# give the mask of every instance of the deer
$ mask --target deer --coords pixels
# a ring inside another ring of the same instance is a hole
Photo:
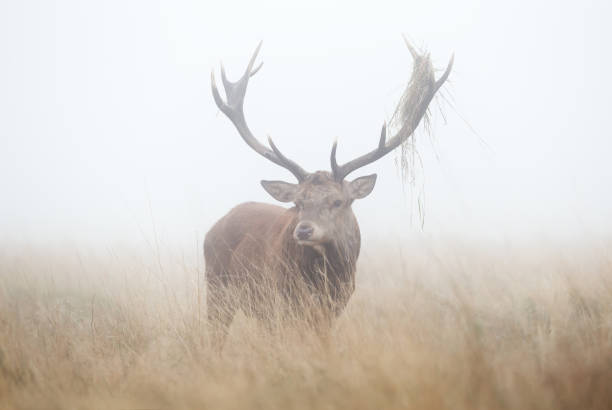
[[[388,136],[387,123],[383,124],[377,146],[372,150],[341,165],[336,161],[337,139],[333,144],[330,157],[331,171],[321,170],[310,173],[283,154],[269,136],[267,148],[256,138],[247,125],[243,108],[248,82],[261,69],[263,62],[254,68],[262,43],[258,45],[240,79],[235,82],[229,81],[222,63],[220,70],[226,99],[222,98],[216,83],[214,68],[211,74],[212,94],[217,107],[233,124],[243,141],[258,154],[292,173],[298,183],[266,180],[261,181],[262,188],[278,202],[293,204],[288,208],[266,203],[248,202],[237,205],[215,223],[205,236],[204,245],[207,315],[213,347],[221,349],[238,308],[246,314],[269,324],[277,306],[283,306],[281,317],[291,317],[312,325],[322,334],[328,333],[334,319],[343,311],[355,289],[356,264],[360,253],[361,237],[359,226],[352,209],[353,201],[367,197],[372,192],[377,178],[376,174],[362,176],[349,181],[347,176],[357,170],[380,159],[401,145],[415,132],[435,95],[448,78],[454,62],[453,54],[443,73],[436,81],[429,53],[420,53],[404,38],[414,62],[410,81],[396,110],[403,118],[397,130]]]

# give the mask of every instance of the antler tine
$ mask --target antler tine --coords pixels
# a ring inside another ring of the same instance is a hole
[[[289,170],[297,177],[299,181],[303,180],[307,173],[296,163],[285,156],[277,147],[272,140],[270,136],[268,136],[268,142],[273,151],[283,163],[283,166]]]
[[[387,124],[384,122],[381,131],[381,135],[379,140],[378,149],[383,149],[386,143]]]
[[[404,122],[397,133],[387,140],[387,127],[384,123],[378,145],[375,149],[340,166],[336,163],[336,144],[332,147],[331,166],[335,179],[341,181],[350,173],[377,160],[387,154],[407,140],[415,131],[426,112],[429,105],[436,93],[449,77],[454,61],[454,54],[451,58],[443,75],[436,82],[429,54],[419,54],[411,44],[403,37],[414,60],[412,75],[407,88],[395,112],[400,112]]]
[[[253,69],[254,64],[262,44],[261,41],[252,56],[242,77],[236,82],[231,82],[227,78],[224,66],[221,63],[221,75],[227,101],[223,101],[216,84],[214,69],[211,73],[211,87],[214,100],[219,109],[229,118],[236,128],[243,140],[255,151],[269,160],[287,169],[294,174],[298,181],[303,181],[306,177],[309,174],[297,164],[282,154],[270,140],[271,150],[259,142],[254,136],[247,125],[243,110],[244,100],[249,79],[259,71],[263,64],[263,62]]]
[[[260,63],[256,68],[251,71],[250,76],[251,77],[255,75],[261,68],[263,66],[263,62],[260,62]]]
[[[437,92],[440,87],[445,83],[449,76],[451,71],[454,64],[454,53],[453,53],[442,76],[436,81],[435,86],[435,92]]]
[[[417,52],[415,48],[410,43],[404,34],[402,34],[402,36],[407,47],[413,58],[413,59],[417,60],[420,56]]]
[[[263,41],[260,41],[250,60],[245,72],[244,76],[251,76],[255,74],[259,69],[263,63],[260,64],[257,69],[253,73],[253,66],[255,62],[262,45]]]
[[[220,62],[220,68],[222,83],[224,87],[225,91],[226,90],[231,87],[231,83],[227,78],[225,68],[222,62]]]
[[[338,142],[339,141],[335,140],[332,147],[330,158],[332,173],[335,176],[339,176],[341,171],[337,163],[336,154]],[[382,127],[377,151],[383,150],[386,143],[386,135],[387,125],[385,121]],[[344,178],[340,178],[341,181]]]
[[[228,107],[227,106],[220,95],[220,94],[217,87],[216,82],[214,71],[213,69],[211,72],[211,86],[214,100],[217,106],[221,111],[225,113]]]
[[[336,158],[336,152],[338,143],[337,139],[336,139],[333,144],[331,152],[330,158],[332,173],[334,176],[338,174],[339,174],[339,169]]]

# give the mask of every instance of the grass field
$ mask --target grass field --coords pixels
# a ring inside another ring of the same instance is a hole
[[[420,238],[399,243],[366,244],[360,259],[356,292],[334,328],[329,346],[322,345],[318,338],[294,327],[271,335],[259,324],[239,313],[230,330],[230,335],[222,355],[212,353],[207,336],[203,269],[201,259],[177,253],[131,252],[122,247],[86,252],[66,248],[3,247],[0,253],[0,408],[235,409],[396,409],[612,409],[612,240],[602,238],[576,241],[539,241],[490,244]]]

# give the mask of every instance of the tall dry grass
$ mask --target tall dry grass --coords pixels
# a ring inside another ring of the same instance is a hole
[[[612,262],[610,240],[547,243],[466,244],[455,240],[419,240],[365,246],[359,265],[357,291],[334,327],[329,345],[323,345],[317,337],[294,326],[272,334],[240,313],[236,318],[221,356],[210,351],[206,328],[203,268],[197,258],[111,250],[86,253],[77,250],[3,247],[0,253],[0,408],[129,408],[292,409],[319,408],[499,409],[612,408]]]

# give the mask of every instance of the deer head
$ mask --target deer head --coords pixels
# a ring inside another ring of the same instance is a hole
[[[223,101],[217,88],[213,70],[211,77],[213,97],[218,107],[232,122],[242,138],[251,148],[264,157],[290,171],[297,179],[297,184],[280,181],[261,181],[263,188],[275,199],[282,202],[293,202],[299,217],[292,236],[301,245],[312,246],[316,248],[328,243],[347,241],[347,231],[358,229],[351,207],[354,200],[364,198],[372,192],[376,181],[376,174],[359,177],[351,181],[344,179],[352,172],[379,159],[403,143],[415,130],[426,113],[429,104],[436,93],[449,76],[453,62],[452,58],[440,79],[436,82],[431,61],[428,54],[420,54],[406,41],[407,46],[414,59],[413,73],[407,89],[397,110],[401,110],[402,123],[396,134],[387,139],[387,125],[383,125],[377,148],[342,165],[336,162],[337,142],[333,144],[331,152],[331,172],[325,171],[307,172],[295,162],[283,155],[272,140],[268,138],[269,148],[260,143],[253,135],[247,125],[243,109],[244,99],[249,79],[258,72],[262,65],[253,68],[261,46],[260,42],[242,76],[237,82],[232,82],[227,79],[223,65],[221,65],[221,75],[227,101]]]

